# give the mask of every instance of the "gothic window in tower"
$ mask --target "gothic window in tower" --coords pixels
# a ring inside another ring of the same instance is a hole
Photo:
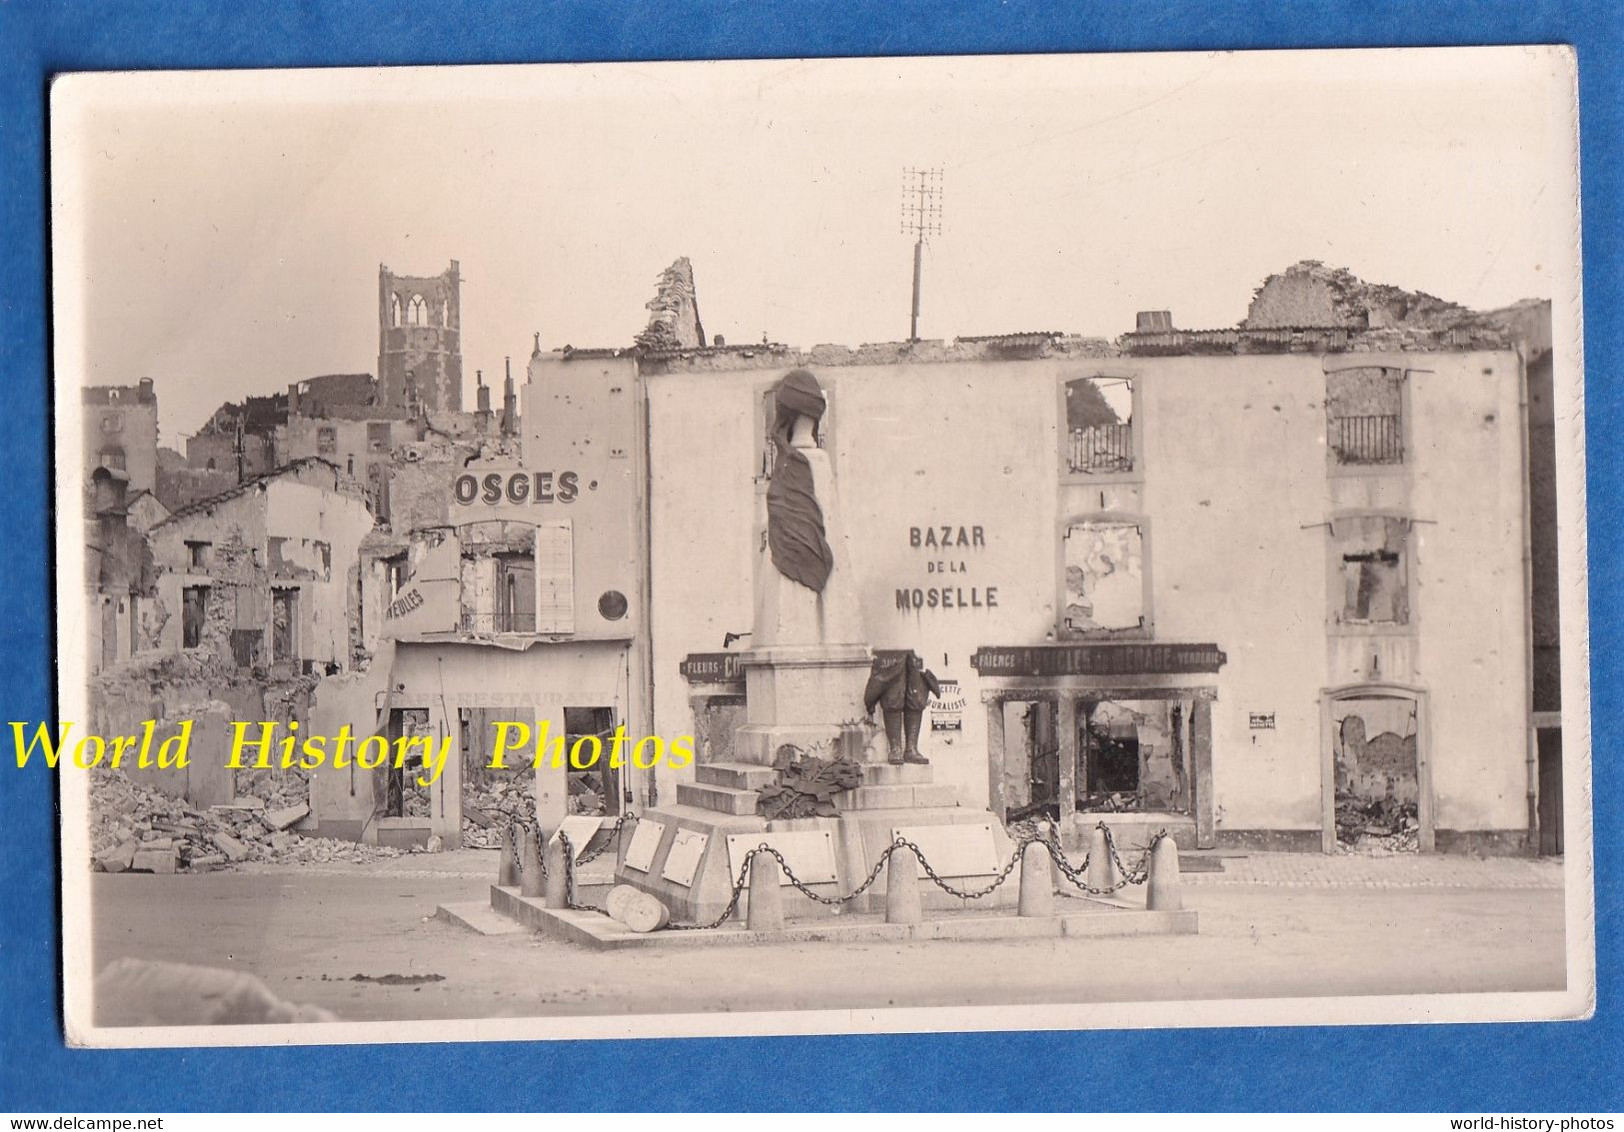
[[[414,294],[408,303],[406,321],[408,326],[428,326],[428,315],[426,305],[421,295]]]
[[[401,316],[400,304],[398,296],[391,294],[389,302],[389,311],[390,325],[396,327],[400,326]]]

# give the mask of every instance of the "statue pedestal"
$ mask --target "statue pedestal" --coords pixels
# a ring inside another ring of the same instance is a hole
[[[982,888],[1010,857],[1012,843],[991,811],[964,805],[953,785],[935,783],[929,764],[889,765],[882,731],[867,719],[862,696],[872,669],[872,652],[863,645],[772,646],[741,654],[746,683],[746,723],[736,732],[733,761],[697,764],[694,781],[677,784],[676,802],[646,810],[633,837],[621,839],[616,879],[661,898],[677,922],[710,922],[726,908],[745,851],[765,840],[781,851],[799,875],[821,896],[843,896],[864,881],[900,829],[918,843],[943,877],[960,889]],[[757,813],[758,790],[778,780],[772,763],[784,743],[827,760],[844,756],[864,764],[862,785],[833,796],[837,816],[767,821]],[[792,889],[785,893],[785,911],[793,920],[883,910],[887,879],[883,876],[860,897],[836,909],[819,904]],[[927,882],[921,889],[926,909],[959,909],[963,902]],[[973,906],[988,910],[1014,903],[1019,887],[1011,882]]]
[[[860,760],[872,733],[862,697],[872,664],[872,652],[863,645],[825,645],[821,646],[780,646],[751,650],[740,656],[746,683],[746,723],[735,736],[735,757],[742,762],[771,767],[780,746],[788,744],[827,760],[843,755]]]

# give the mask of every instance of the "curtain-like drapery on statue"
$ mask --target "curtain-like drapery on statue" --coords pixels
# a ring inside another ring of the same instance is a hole
[[[824,514],[816,494],[814,476],[807,456],[790,443],[791,430],[797,417],[808,417],[816,425],[822,418],[827,403],[815,377],[803,368],[788,373],[775,388],[777,457],[766,497],[768,542],[773,564],[782,575],[821,594],[834,567],[834,556],[826,537]]]

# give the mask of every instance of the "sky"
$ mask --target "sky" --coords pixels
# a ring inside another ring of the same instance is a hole
[[[644,324],[658,274],[678,256],[691,257],[704,329],[731,342],[863,343],[907,338],[913,241],[900,227],[904,167],[941,168],[944,231],[926,246],[920,333],[926,339],[1044,329],[1115,338],[1145,309],[1168,309],[1182,328],[1233,326],[1266,276],[1306,258],[1482,309],[1553,294],[1552,273],[1575,268],[1574,112],[1570,61],[1554,49],[1017,57],[72,76],[53,87],[53,232],[63,387],[155,380],[163,444],[178,447],[221,404],[321,373],[377,371],[377,267],[426,276],[461,262],[465,405],[478,369],[498,381],[507,355],[521,379],[536,331],[544,348],[628,345]]]

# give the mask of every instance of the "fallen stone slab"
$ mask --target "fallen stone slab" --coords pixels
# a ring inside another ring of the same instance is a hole
[[[263,820],[274,830],[285,830],[300,821],[310,813],[308,803],[300,805],[267,811],[263,816]]]
[[[97,858],[97,863],[102,872],[113,873],[123,872],[131,867],[137,850],[137,843],[132,839],[127,839],[119,843],[116,847]]]
[[[232,862],[241,861],[248,857],[249,851],[243,843],[230,835],[222,833],[214,833],[211,838],[212,843]]]
[[[171,846],[163,848],[155,848],[144,846],[134,852],[131,865],[131,871],[139,871],[160,874],[174,874],[177,869],[177,851]]]

